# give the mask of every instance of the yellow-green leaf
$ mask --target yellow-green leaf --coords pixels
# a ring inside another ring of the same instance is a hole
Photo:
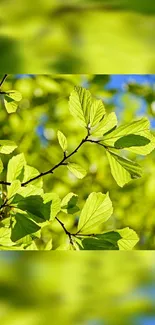
[[[105,110],[102,100],[93,99],[90,111],[90,127],[93,127],[98,124],[105,114]]]
[[[113,211],[112,204],[112,203],[109,197],[109,194],[98,193],[92,192],[89,196],[81,212],[81,213],[78,225],[78,233],[83,234],[92,234],[95,227],[96,227],[107,221],[110,217]]]
[[[141,166],[136,163],[125,158],[121,157],[113,152],[107,151],[107,155],[109,162],[111,170],[112,175],[119,186],[122,187],[127,183],[133,179],[140,178],[142,175],[142,170]]]
[[[25,158],[23,153],[19,154],[13,157],[9,160],[7,171],[7,181],[10,182],[11,182],[16,179],[19,179],[20,175],[21,177],[22,171],[24,174],[24,167],[26,164]]]
[[[5,154],[9,154],[13,152],[17,147],[17,146],[14,141],[8,140],[0,140],[0,153]]]
[[[103,120],[101,120],[97,126],[91,130],[91,134],[95,137],[103,137],[103,135],[111,130],[115,127],[116,127],[117,123],[117,118],[115,113],[113,112],[109,114],[104,116]]]
[[[4,97],[4,102],[6,109],[8,113],[12,113],[16,112],[18,105],[18,103],[8,96],[6,94]]]
[[[58,131],[57,134],[58,140],[61,147],[64,153],[67,149],[67,140],[64,134],[60,131]]]
[[[92,100],[91,93],[87,90],[81,87],[75,87],[70,96],[69,103],[69,108],[71,113],[77,120],[81,126],[86,127],[87,127],[90,121],[90,110],[92,102]]]
[[[0,160],[0,174],[3,170],[3,163],[1,159]]]
[[[137,142],[137,146],[134,144],[130,147],[125,148],[125,149],[138,154],[145,155],[149,154],[155,147],[155,138],[151,133],[149,129],[150,125],[149,121],[146,117],[141,119],[130,123],[128,123],[119,127],[109,134],[105,135],[102,142],[101,143],[107,146],[114,147],[118,145],[119,141],[123,142],[121,139],[122,137],[132,135],[138,135],[142,137],[147,138],[149,141],[147,145],[146,142],[143,146],[140,137],[139,140],[139,146]]]
[[[14,101],[18,101],[17,102],[21,100],[22,98],[22,96],[20,92],[15,90],[11,90],[7,92],[7,96],[14,100]]]
[[[122,238],[118,240],[118,245],[120,250],[132,250],[135,245],[136,245],[139,240],[139,238],[135,231],[134,230],[129,228],[130,227],[126,227],[126,228],[119,230],[116,231],[121,235]]]
[[[78,178],[81,179],[85,177],[87,173],[87,172],[84,168],[79,165],[75,163],[69,163],[68,162],[67,167],[70,171],[72,173]]]

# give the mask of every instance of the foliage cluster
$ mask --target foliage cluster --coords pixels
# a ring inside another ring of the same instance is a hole
[[[6,180],[0,181],[2,187],[0,207],[1,214],[0,233],[0,241],[1,249],[51,250],[52,249],[65,250],[114,249],[132,249],[139,240],[136,232],[128,227],[123,228],[111,227],[109,231],[103,229],[103,224],[108,221],[113,212],[112,202],[109,196],[110,187],[105,195],[100,191],[89,191],[82,208],[78,204],[78,195],[71,191],[61,198],[53,188],[51,181],[52,175],[63,166],[68,169],[69,174],[80,180],[87,175],[87,168],[81,164],[83,160],[79,158],[80,163],[75,160],[75,154],[87,145],[89,156],[96,145],[105,152],[108,159],[112,175],[118,185],[122,187],[133,179],[139,179],[142,175],[142,169],[139,163],[133,161],[126,156],[126,151],[138,155],[148,155],[155,147],[155,137],[150,133],[149,126],[149,121],[146,117],[118,126],[117,118],[115,112],[107,113],[102,100],[91,95],[90,91],[80,86],[72,87],[71,85],[72,90],[69,99],[69,108],[71,115],[73,115],[83,131],[79,131],[82,135],[81,139],[77,145],[72,144],[72,150],[68,140],[61,129],[57,131],[57,142],[61,148],[62,154],[56,151],[56,155],[60,156],[59,162],[53,163],[52,161],[53,166],[40,173],[36,167],[32,167],[27,161],[23,152],[12,156],[7,163],[3,171],[3,163],[1,159],[1,170],[5,175]],[[1,92],[1,99],[8,114],[15,112],[22,97],[19,90],[6,90]],[[58,82],[53,80],[48,76],[37,76],[37,82],[43,85],[48,98],[50,91],[54,94],[60,93],[60,86]],[[0,141],[0,153],[3,155],[11,154],[17,147],[16,143],[12,140],[3,140]],[[49,174],[50,191],[46,191],[46,187],[43,183],[43,178]],[[63,230],[63,236],[59,238],[59,229]],[[16,114],[11,114],[15,119],[15,123],[17,126]],[[3,85],[6,77],[5,75],[1,83]],[[39,152],[35,152],[36,158]],[[26,91],[29,88],[23,87]],[[31,143],[33,136],[29,140]],[[81,180],[81,186],[84,186]]]

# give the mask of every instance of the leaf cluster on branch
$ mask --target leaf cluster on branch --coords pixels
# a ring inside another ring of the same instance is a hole
[[[108,193],[94,192],[90,193],[81,211],[78,206],[78,196],[74,193],[69,193],[62,199],[54,192],[45,193],[43,185],[43,177],[49,174],[53,174],[55,170],[62,166],[66,166],[70,172],[80,179],[84,178],[88,172],[82,167],[74,161],[74,156],[85,143],[102,147],[106,154],[109,162],[112,175],[119,186],[122,187],[131,180],[142,177],[142,168],[137,162],[129,160],[123,155],[126,150],[141,155],[148,155],[155,147],[155,139],[149,129],[149,121],[145,117],[124,125],[118,126],[117,118],[114,112],[107,114],[103,103],[100,99],[94,98],[88,90],[81,87],[75,87],[70,96],[69,101],[69,110],[81,127],[85,129],[86,133],[84,137],[76,148],[72,152],[68,152],[68,142],[66,137],[59,129],[57,133],[57,138],[63,154],[61,159],[57,164],[42,172],[27,164],[24,153],[13,156],[8,162],[6,180],[0,180],[1,187],[0,210],[0,250],[52,250],[52,223],[57,222],[60,226],[65,235],[64,243],[55,249],[62,250],[129,250],[133,248],[139,240],[138,236],[134,230],[127,227],[122,229],[116,229],[105,232],[101,231],[100,226],[110,218],[113,212],[112,203]],[[22,97],[20,93],[16,91],[10,91],[6,92],[0,91],[1,96],[8,113],[12,113],[16,111],[18,104]],[[59,215],[64,214],[74,215],[78,213],[79,216],[77,225],[74,232],[67,229],[65,223],[61,221]],[[18,147],[13,141],[7,140],[0,140],[0,154],[10,154]],[[3,169],[3,163],[0,158],[0,173]],[[1,87],[6,78],[1,81]]]

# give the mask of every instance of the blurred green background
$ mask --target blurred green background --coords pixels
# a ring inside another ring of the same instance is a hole
[[[68,1],[60,0],[29,0],[25,1],[21,0],[16,1],[12,0],[0,0],[0,66],[2,72],[17,73],[46,73],[133,73],[155,73],[155,39],[154,35],[155,25],[155,2],[151,0],[77,0]]]
[[[57,131],[60,130],[66,135],[69,145],[69,152],[73,151],[85,134],[85,130],[83,130],[69,112],[68,102],[69,96],[75,85],[79,85],[89,88],[93,95],[102,98],[107,112],[115,111],[118,118],[119,124],[129,122],[135,118],[145,116],[149,118],[152,132],[154,133],[155,127],[155,75],[56,75],[9,75],[4,84],[2,90],[9,90],[14,89],[20,91],[23,98],[19,105],[18,112],[8,115],[2,102],[0,108],[0,139],[9,139],[13,140],[17,143],[18,147],[12,155],[19,153],[24,152],[28,164],[38,169],[40,172],[48,170],[62,158],[62,152],[59,146],[57,138]],[[141,164],[144,170],[144,175],[141,179],[133,181],[128,184],[123,188],[118,187],[111,174],[109,165],[103,148],[87,142],[71,160],[83,166],[88,171],[87,175],[84,179],[80,180],[75,177],[63,166],[56,170],[53,175],[46,175],[44,178],[44,188],[46,192],[56,192],[62,198],[71,191],[79,195],[79,207],[82,207],[88,195],[93,191],[110,192],[110,197],[113,203],[114,208],[114,212],[112,216],[107,222],[103,224],[103,230],[119,229],[128,226],[135,230],[139,236],[140,240],[135,249],[155,249],[155,202],[154,198],[155,178],[155,151],[145,157],[128,152],[127,157],[136,161]],[[53,224],[53,249],[64,242],[64,234],[60,225],[55,221]],[[75,218],[70,215],[62,215],[60,219],[62,219],[68,229],[74,229],[79,216],[76,212]],[[7,156],[3,155],[2,159],[5,167],[2,175],[1,173],[1,180],[5,180],[6,169],[8,161],[11,155]]]
[[[150,325],[154,325],[155,321],[155,265],[154,252],[99,252],[94,254],[91,252],[56,252],[52,254],[47,252],[39,253],[0,252],[0,318],[1,324],[8,325],[42,325],[46,324],[61,325]]]

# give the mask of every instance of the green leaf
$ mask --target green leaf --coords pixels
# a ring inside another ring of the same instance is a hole
[[[69,103],[69,108],[71,113],[78,121],[81,126],[86,127],[93,127],[97,124],[98,124],[105,114],[105,109],[103,104],[101,100],[95,99],[91,96],[91,94],[88,90],[81,87],[76,87],[73,91],[70,96]]]
[[[24,168],[24,176],[22,182],[24,183],[40,174],[38,170],[35,168],[31,166],[27,165],[25,165]],[[43,186],[43,181],[41,177],[31,182],[31,184],[37,187],[42,188]]]
[[[103,137],[103,135],[111,130],[113,130],[114,126],[115,128],[117,124],[117,118],[115,113],[113,112],[109,114],[104,116],[103,120],[101,120],[97,126],[91,130],[91,135],[93,135],[95,137]]]
[[[12,182],[13,180],[17,179],[21,180],[23,175],[24,169],[24,167],[26,164],[25,158],[23,153],[22,153],[12,157],[9,161],[7,171],[7,180],[8,182]]]
[[[86,127],[87,127],[90,121],[90,110],[92,102],[92,100],[91,93],[87,90],[81,87],[75,87],[75,88],[72,92],[69,99],[69,106],[70,112],[78,121],[81,126]]]
[[[98,124],[105,114],[105,109],[102,101],[101,100],[93,99],[90,111],[90,125],[91,129],[93,127],[97,124]]]
[[[63,133],[60,131],[58,131],[57,134],[58,140],[61,147],[64,153],[67,149],[67,140]]]
[[[6,95],[4,97],[4,102],[6,109],[9,114],[12,113],[16,112],[18,105],[18,103],[13,100],[13,99]]]
[[[95,235],[95,237],[88,237],[83,239],[82,242],[82,248],[80,249],[89,250],[119,250],[118,241],[120,238],[121,240],[121,235],[118,233],[114,231],[111,231],[106,233],[98,235]]]
[[[139,240],[138,236],[135,231],[127,227],[123,229],[107,232],[103,234],[96,235],[93,237],[82,238],[82,247],[80,247],[80,249],[89,250],[132,250]]]
[[[140,166],[136,163],[122,157],[121,157],[114,153],[109,151],[106,151],[110,166],[112,175],[119,186],[122,187],[127,183],[133,179],[136,179],[141,177],[142,175],[142,171],[141,166]]]
[[[21,186],[21,184],[19,180],[15,180],[10,184],[12,185],[8,186],[7,199],[9,199],[9,204],[11,201],[10,199],[13,199],[14,196],[20,188]]]
[[[14,141],[8,140],[0,140],[0,153],[5,154],[9,154],[13,152],[17,147],[17,146]]]
[[[150,124],[148,119],[146,118],[142,118],[142,119],[123,125],[119,127],[111,133],[104,136],[104,140],[100,142],[107,146],[114,147],[119,144],[121,143],[117,141],[124,136],[133,135],[137,135],[148,139],[150,143],[143,145],[142,146],[142,141],[144,141],[144,139],[139,140],[140,146],[137,142],[137,147],[134,143],[132,147],[125,148],[125,149],[138,154],[145,155],[149,154],[155,147],[155,137],[151,134],[149,130]],[[124,139],[120,140],[122,145],[122,141],[124,144]]]
[[[33,195],[39,195],[39,196],[43,195],[43,189],[35,186],[31,184],[30,184],[26,187],[21,187],[19,191],[17,191],[17,193],[24,197],[27,197]]]
[[[1,159],[0,160],[0,174],[3,170],[3,163]]]
[[[120,250],[132,250],[135,245],[136,245],[139,240],[139,238],[135,231],[131,229],[128,227],[125,228],[120,230],[117,230],[117,234],[118,232],[121,236],[123,238],[118,241],[118,245]]]
[[[16,112],[18,106],[18,102],[22,99],[21,93],[17,91],[13,90],[12,90],[8,92],[4,95],[4,104],[8,113],[11,113]]]
[[[61,210],[64,212],[68,214],[72,214],[78,211],[79,211],[79,209],[76,204],[77,204],[78,198],[79,197],[75,194],[73,193],[69,193],[62,199],[61,204]]]
[[[26,189],[21,188],[20,192],[15,195],[13,200],[12,203],[16,208],[21,210],[23,211],[27,211],[27,213],[31,214],[31,219],[32,219],[36,222],[41,223],[46,221],[47,220],[54,220],[54,219],[57,214],[61,209],[61,201],[59,197],[56,193],[47,193],[43,194],[42,190],[31,185],[31,187],[24,188]],[[34,187],[34,191],[33,193],[33,189]]]
[[[93,233],[94,228],[100,225],[109,219],[113,211],[112,204],[108,193],[106,194],[92,192],[89,196],[82,210],[79,221],[78,226],[78,233],[89,234]]]
[[[24,237],[29,234],[31,234],[36,232],[41,228],[36,223],[31,220],[28,213],[18,213],[20,212],[16,213],[14,222],[12,228],[11,236],[11,240],[14,242]]]
[[[121,149],[130,147],[135,146],[146,146],[149,142],[150,144],[150,140],[147,138],[146,138],[143,136],[132,134],[128,135],[127,135],[120,138],[114,143],[114,147],[117,149]]]
[[[68,162],[67,167],[70,171],[72,173],[78,178],[81,179],[85,177],[87,173],[85,169],[79,165],[75,163],[69,163]]]
[[[6,92],[8,97],[9,97],[15,101],[18,101],[16,102],[21,101],[22,97],[21,93],[19,91],[13,90],[9,90],[11,91]]]
[[[60,211],[61,209],[61,201],[59,196],[55,193],[46,193],[44,194],[43,195],[44,211],[44,215],[45,215],[47,220],[51,220],[52,221]]]
[[[14,244],[11,239],[11,228],[9,228],[1,227],[0,230],[0,245],[6,246],[10,246],[14,245]],[[1,246],[0,248],[1,250]]]
[[[40,223],[50,219],[50,206],[45,204],[44,203],[43,199],[41,196],[32,194],[32,195],[25,197],[21,196],[20,194],[16,194],[14,198],[12,203],[17,205],[14,205],[19,209],[28,213],[31,214],[31,219],[32,219],[37,222]]]

